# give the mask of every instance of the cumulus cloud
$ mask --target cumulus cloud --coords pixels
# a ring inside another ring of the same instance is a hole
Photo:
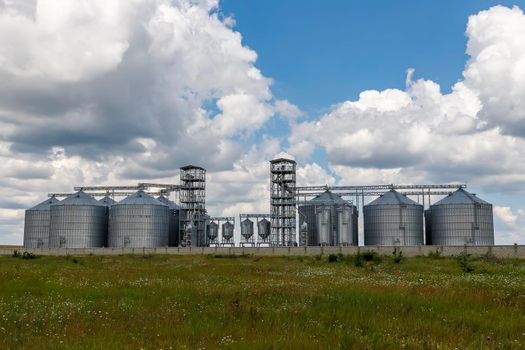
[[[270,89],[272,81],[256,68],[257,52],[242,44],[242,35],[233,29],[234,19],[221,16],[218,0],[129,0],[101,1],[0,0],[0,134],[0,160],[3,164],[0,185],[3,195],[15,199],[1,207],[28,206],[40,201],[49,192],[68,192],[73,185],[131,183],[146,179],[178,182],[178,167],[190,163],[203,165],[210,171],[210,180],[225,181],[219,174],[239,175],[236,191],[246,192],[245,201],[252,203],[250,196],[260,199],[258,190],[249,187],[253,182],[251,166],[244,165],[257,154],[266,154],[260,148],[250,149],[257,130],[276,114],[292,118],[300,112],[288,101],[275,100]],[[215,214],[227,212],[232,203],[224,200],[209,204]],[[0,228],[0,235],[12,232],[11,222],[18,219],[11,217]],[[222,195],[219,185],[210,189],[209,196]],[[273,154],[279,151],[269,140],[266,145]],[[262,209],[256,202],[251,208]]]
[[[342,177],[346,183],[369,183],[380,179],[391,183],[424,181],[465,182],[487,190],[514,191],[525,186],[525,165],[522,161],[525,142],[520,130],[525,124],[525,107],[523,103],[525,75],[519,73],[525,69],[525,44],[525,16],[520,9],[497,6],[469,18],[467,29],[468,43],[467,52],[470,56],[464,71],[464,79],[453,86],[450,93],[444,94],[437,83],[423,79],[413,80],[414,69],[407,70],[406,90],[393,89],[363,91],[356,101],[344,101],[318,120],[295,124],[289,138],[290,150],[305,156],[311,155],[316,147],[322,147],[326,152],[330,163],[336,174]]]

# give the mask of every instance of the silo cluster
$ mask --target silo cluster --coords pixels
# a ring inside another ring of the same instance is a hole
[[[399,245],[442,245],[446,246],[469,245],[494,245],[494,234],[492,205],[461,188],[432,205],[427,210],[423,211],[423,206],[415,202],[394,190],[389,191],[364,207],[364,231],[365,245],[382,245],[386,246]]]
[[[24,248],[77,248],[120,247],[141,248],[174,246],[179,243],[179,224],[178,220],[180,208],[174,203],[162,196],[158,200],[142,191],[129,196],[118,203],[108,196],[98,200],[80,190],[61,201],[51,198],[26,211],[24,234]]]
[[[358,214],[357,208],[337,195],[329,191],[326,191],[304,204],[299,206],[300,233],[305,235],[302,244],[313,246],[358,245],[358,228],[357,224]]]

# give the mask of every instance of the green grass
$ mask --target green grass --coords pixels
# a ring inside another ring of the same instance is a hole
[[[474,259],[467,257],[456,259],[433,257],[404,258],[396,263],[396,257],[361,256],[356,258],[347,256],[302,258],[280,257],[159,256],[81,257],[39,257],[35,259],[0,256],[0,349],[28,348],[33,349],[216,349],[338,349],[406,348],[417,349],[521,349],[525,348],[525,260]]]

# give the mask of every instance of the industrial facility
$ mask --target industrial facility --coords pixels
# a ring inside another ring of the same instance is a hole
[[[305,246],[355,246],[359,245],[388,246],[445,245],[494,245],[494,233],[492,205],[468,192],[465,184],[423,185],[297,186],[296,161],[279,157],[269,162],[270,189],[269,198],[270,213],[240,213],[237,221],[235,217],[210,216],[206,207],[206,169],[191,164],[180,168],[180,184],[139,183],[135,185],[99,186],[77,186],[72,193],[50,193],[48,199],[26,211],[24,231],[24,247],[35,249],[58,248],[131,248],[233,246],[254,247]],[[235,239],[236,221],[240,228],[239,240]],[[359,227],[363,227],[362,242],[359,238]],[[169,200],[172,193],[176,199]]]

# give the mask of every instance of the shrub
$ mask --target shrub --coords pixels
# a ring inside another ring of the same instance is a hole
[[[436,259],[441,257],[441,251],[438,249],[436,249],[433,253],[432,251],[428,253],[428,257]]]
[[[358,253],[354,256],[354,266],[359,267],[363,267],[365,262],[365,260],[362,254]]]
[[[14,250],[12,256],[12,257],[16,257],[15,258],[21,257],[21,253],[17,250]]]
[[[401,250],[396,247],[393,252],[393,259],[396,264],[397,264],[401,263],[404,258]]]
[[[328,257],[328,262],[332,263],[333,262],[337,262],[339,259],[338,255],[332,254],[331,253]]]
[[[474,271],[474,267],[472,265],[472,260],[471,255],[464,252],[457,257],[457,261],[459,266],[463,272],[468,273],[472,272]]]
[[[374,260],[377,255],[378,257],[378,254],[376,252],[372,251],[368,251],[364,253],[363,254],[362,256],[365,261],[370,261]]]

